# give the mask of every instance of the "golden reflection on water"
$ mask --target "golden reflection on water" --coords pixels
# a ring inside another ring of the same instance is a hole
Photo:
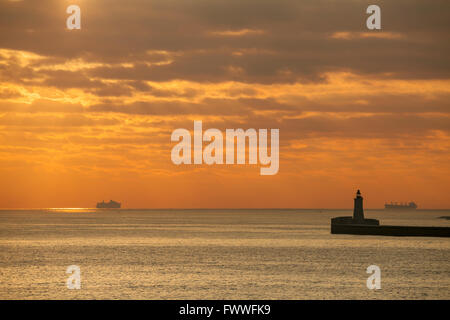
[[[341,235],[330,235],[330,217],[350,214],[348,210],[113,210],[89,208],[50,208],[37,210],[0,210],[0,299],[273,299],[450,299],[450,238],[392,237]],[[450,221],[442,218],[450,215],[450,210],[438,211],[419,211],[405,215],[380,211],[367,211],[367,217],[380,219],[383,224],[450,226]],[[366,268],[374,263],[382,270],[382,290],[375,292],[366,288]],[[79,265],[82,275],[82,290],[68,290],[65,286],[68,265]]]
[[[44,208],[46,209],[42,209],[42,210],[50,212],[65,213],[94,213],[98,211],[98,209],[94,208]]]

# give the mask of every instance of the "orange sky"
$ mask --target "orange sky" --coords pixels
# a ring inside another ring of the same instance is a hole
[[[93,207],[97,201],[113,199],[130,208],[350,208],[356,188],[362,189],[367,208],[381,208],[385,201],[416,201],[420,208],[450,208],[450,137],[450,85],[448,1],[374,1],[382,7],[382,31],[368,31],[365,27],[365,1],[294,1],[257,0],[239,1],[199,0],[192,3],[180,0],[136,1],[101,0],[97,1],[5,1],[0,2],[0,208]],[[193,129],[193,120],[202,120],[204,128],[280,129],[280,170],[276,176],[260,176],[259,165],[236,166],[174,165],[171,161],[171,132],[178,128]],[[82,11],[82,29],[70,31],[65,28],[65,8],[70,4],[79,4]]]

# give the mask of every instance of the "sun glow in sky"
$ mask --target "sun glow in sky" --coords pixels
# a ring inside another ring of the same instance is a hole
[[[377,1],[382,8],[383,29],[372,33],[365,28],[365,1],[278,1],[273,0],[221,1],[201,0],[190,2],[180,0],[130,1],[109,0],[89,1],[0,1],[0,208],[51,207],[93,207],[97,201],[113,199],[133,208],[230,208],[234,207],[321,208],[351,207],[354,190],[363,190],[366,207],[382,207],[385,201],[416,201],[421,208],[448,208],[450,179],[450,82],[449,1]],[[280,170],[276,176],[259,176],[259,165],[233,166],[175,166],[171,161],[171,132],[178,128],[193,129],[193,120],[202,120],[205,128],[280,128]],[[66,30],[67,4],[80,4],[82,12],[82,30]]]

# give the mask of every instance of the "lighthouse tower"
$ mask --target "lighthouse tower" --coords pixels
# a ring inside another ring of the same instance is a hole
[[[360,223],[364,222],[364,218],[363,201],[360,190],[358,190],[356,194],[356,198],[354,200],[354,204],[353,219],[355,223]]]
[[[356,230],[360,230],[359,227],[370,226],[379,226],[379,220],[375,219],[368,219],[364,218],[363,201],[360,190],[357,190],[356,196],[354,199],[354,207],[353,216],[336,217],[331,219],[331,233],[358,234],[370,234],[365,228],[361,231],[354,231]]]

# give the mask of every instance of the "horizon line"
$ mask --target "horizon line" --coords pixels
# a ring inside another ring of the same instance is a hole
[[[277,207],[265,208],[246,208],[240,207],[232,208],[234,207],[216,208],[199,207],[197,208],[172,208],[168,207],[152,208],[132,208],[134,207],[126,208],[107,208],[85,207],[36,207],[32,208],[0,208],[0,211],[13,210],[84,210],[82,209],[91,210],[101,210],[105,211],[122,210],[353,210],[353,207],[345,208],[302,208],[298,207],[294,208],[281,208]],[[415,209],[415,211],[450,210],[450,208],[422,208],[420,209]],[[387,210],[384,208],[364,208],[364,210]]]

